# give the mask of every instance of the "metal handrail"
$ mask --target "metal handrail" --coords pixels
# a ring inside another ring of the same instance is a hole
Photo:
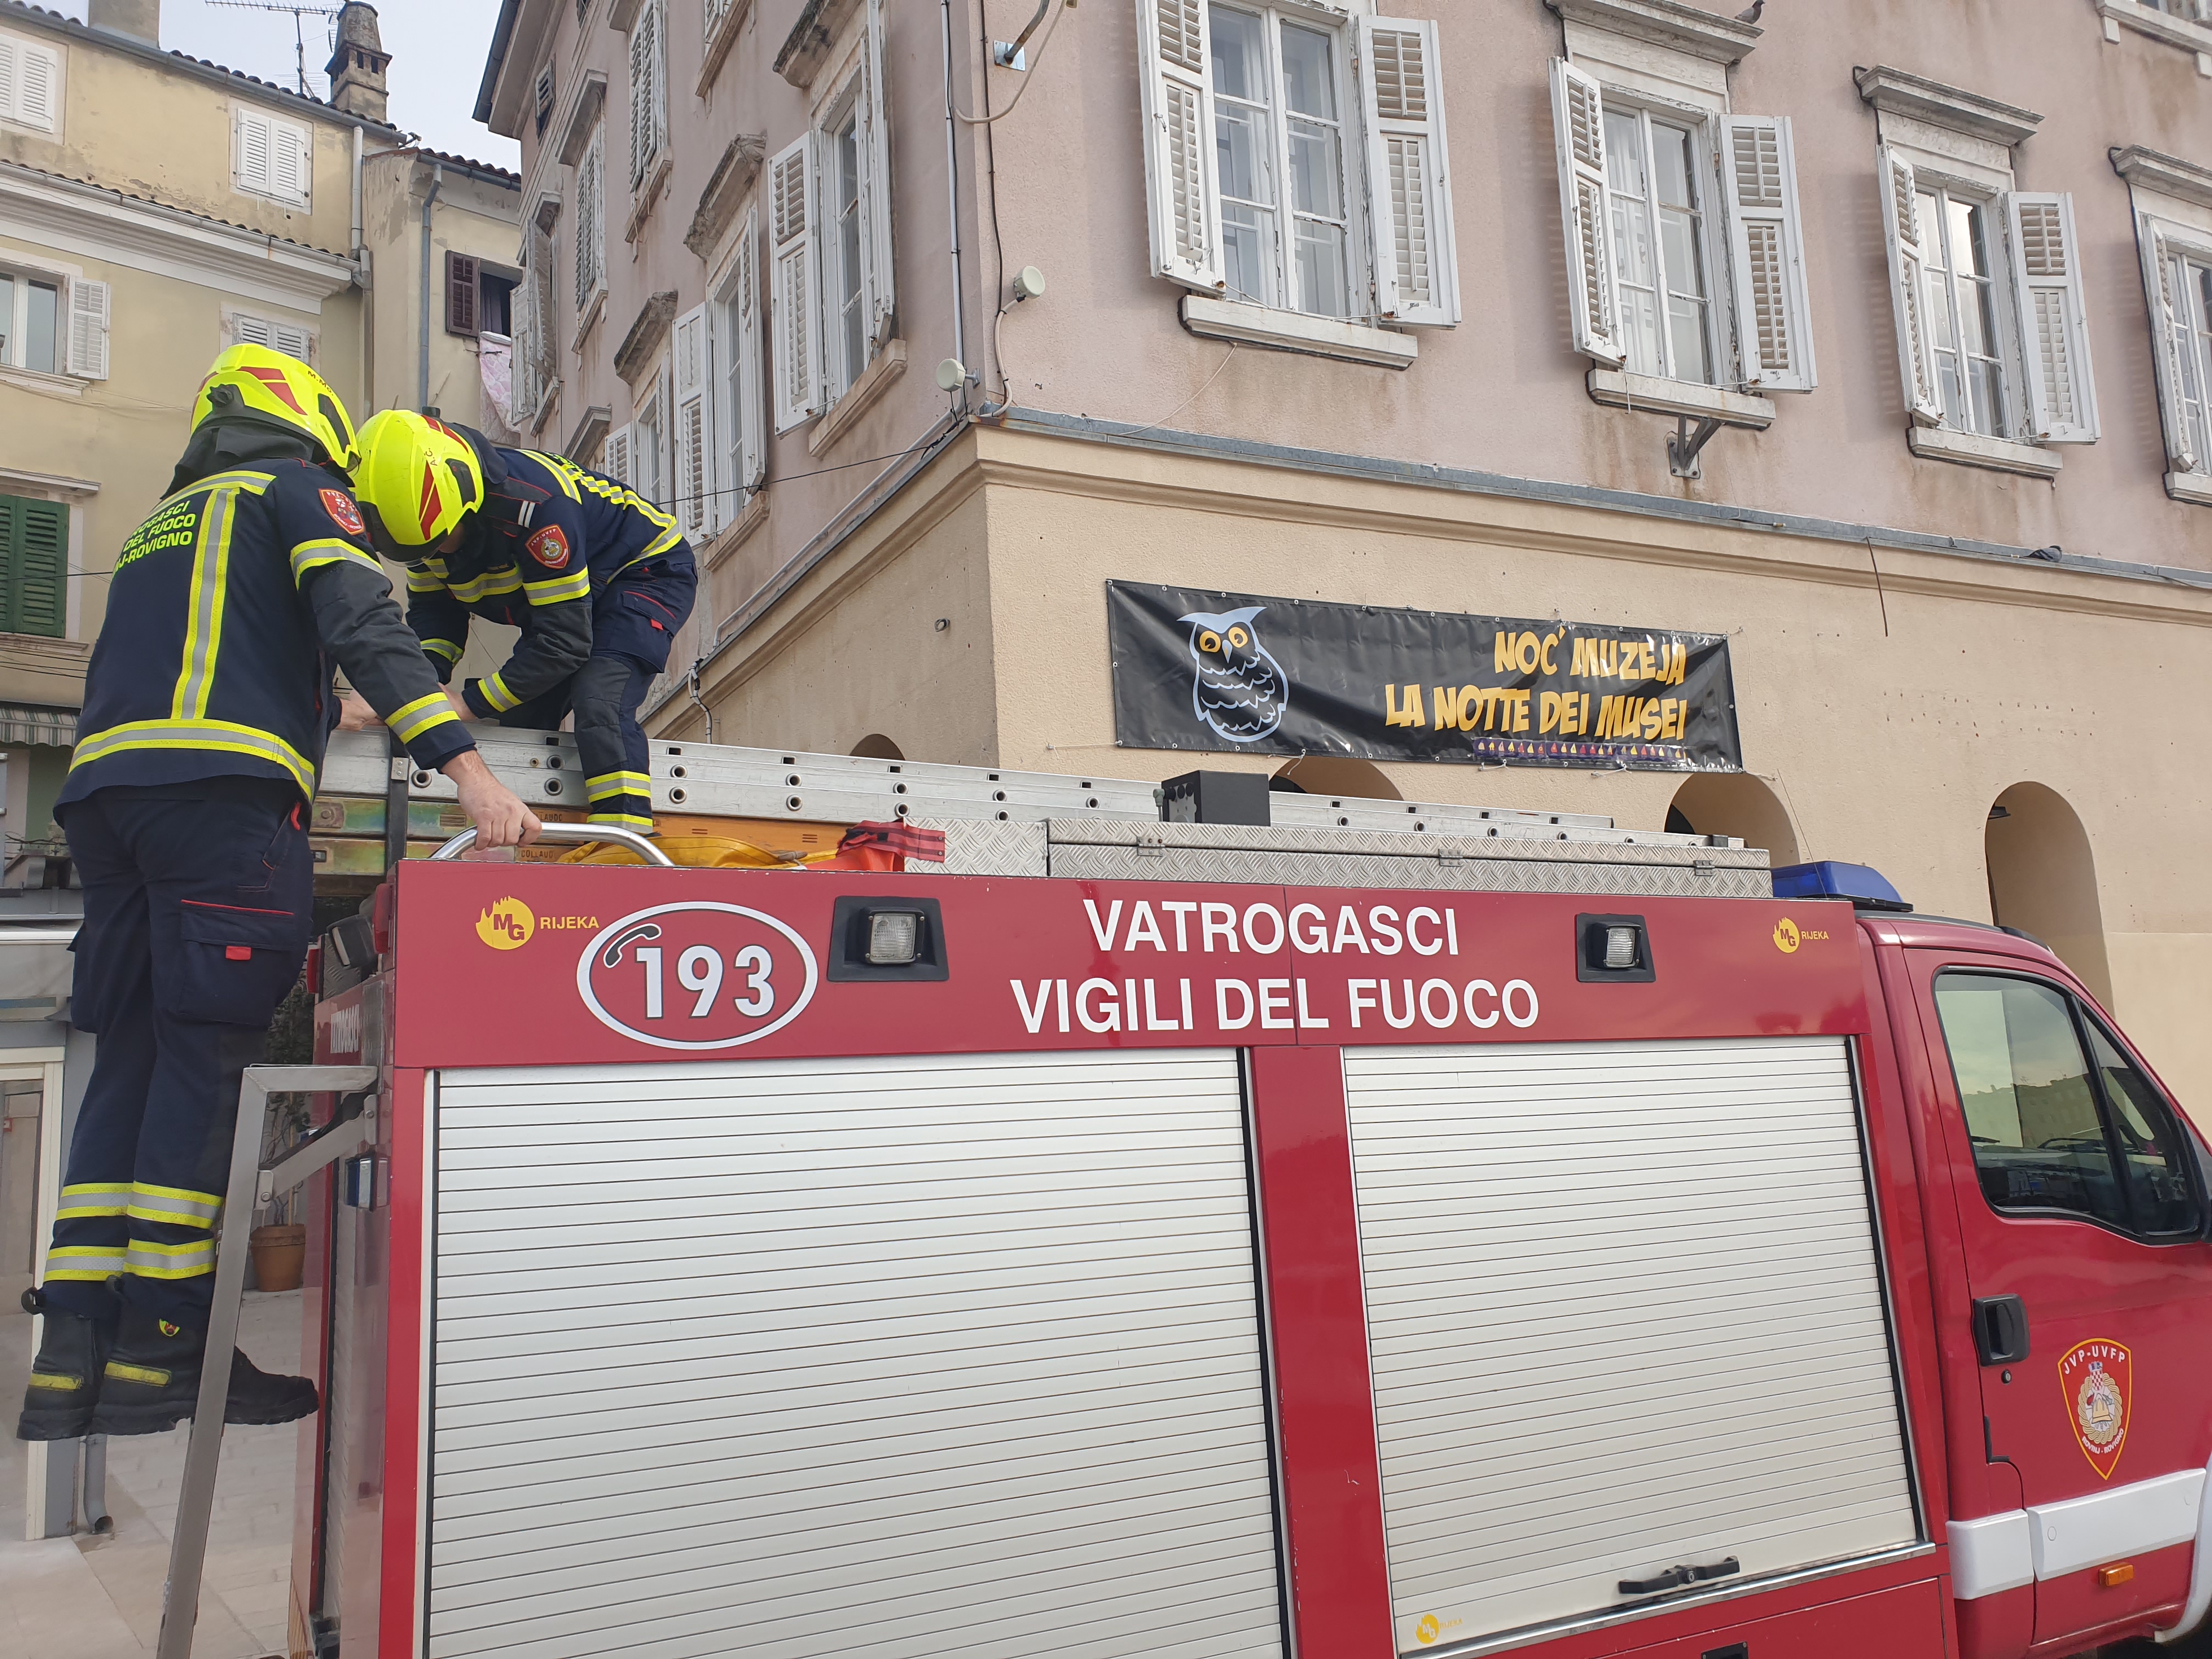
[[[675,861],[647,837],[635,830],[614,826],[547,823],[541,825],[540,841],[582,844],[608,842],[619,845],[638,854],[646,862],[665,867],[678,867]],[[430,855],[433,860],[452,859],[473,847],[478,832],[473,826],[445,842]]]

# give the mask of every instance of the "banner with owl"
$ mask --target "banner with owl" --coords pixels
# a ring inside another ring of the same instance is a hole
[[[1111,581],[1107,586],[1117,746],[1273,755],[1337,754],[1374,759],[1686,771],[1732,771],[1742,769],[1728,642],[1723,635],[1405,610]]]

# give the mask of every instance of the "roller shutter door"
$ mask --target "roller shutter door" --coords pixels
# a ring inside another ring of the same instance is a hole
[[[446,1073],[438,1088],[434,1378],[428,1610],[430,1659],[871,1656],[1119,1659],[1279,1655],[1281,1620],[1240,1078],[1229,1051],[742,1062]]]
[[[1348,1050],[1346,1061],[1398,1647],[1406,1652],[1626,1605],[1619,1581],[1737,1557],[1743,1578],[1871,1553],[1917,1538],[1849,1066],[1839,1039],[1718,1041]]]

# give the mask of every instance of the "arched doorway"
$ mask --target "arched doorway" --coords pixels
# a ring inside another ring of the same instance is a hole
[[[2021,781],[2002,791],[1990,808],[1984,829],[1984,848],[1992,921],[2035,936],[2054,951],[2107,1008],[2112,1005],[2111,981],[2093,853],[2085,829],[2063,796],[2039,783]]]
[[[1665,827],[1668,831],[1741,837],[1748,846],[1766,850],[1775,868],[1799,863],[1802,857],[1795,826],[1783,802],[1761,780],[1748,774],[1710,773],[1692,775],[1678,788],[1668,811]]]
[[[1271,781],[1271,787],[1320,796],[1391,800],[1403,799],[1400,792],[1374,763],[1356,758],[1326,756],[1303,756],[1278,769]]]
[[[849,751],[852,757],[902,762],[905,757],[898,745],[887,737],[879,733],[871,733],[860,739]]]

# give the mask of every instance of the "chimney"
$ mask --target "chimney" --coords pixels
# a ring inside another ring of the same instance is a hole
[[[349,0],[338,14],[336,44],[325,70],[331,79],[330,103],[343,112],[380,123],[387,122],[388,90],[386,75],[391,56],[382,51],[377,10],[363,0]]]
[[[159,46],[160,0],[89,0],[88,19],[88,26],[94,29],[131,38],[151,46]]]

